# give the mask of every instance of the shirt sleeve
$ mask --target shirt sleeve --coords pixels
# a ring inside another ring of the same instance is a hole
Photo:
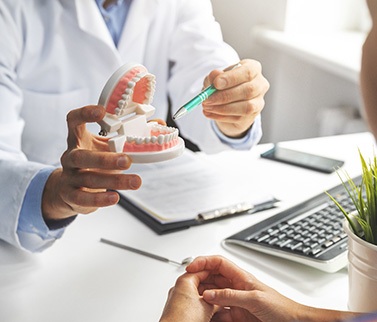
[[[41,170],[37,173],[30,183],[27,189],[20,213],[17,230],[20,243],[23,248],[32,252],[39,252],[49,247],[54,243],[56,239],[60,238],[63,234],[66,226],[70,224],[74,219],[74,217],[63,220],[55,221],[50,224],[48,224],[44,221],[41,208],[42,196],[45,184],[49,176],[55,169],[50,167]]]
[[[240,58],[235,50],[223,41],[220,25],[216,21],[213,15],[211,0],[188,0],[186,1],[178,1],[176,23],[174,31],[170,35],[168,51],[168,56],[171,66],[168,83],[168,94],[171,101],[172,113],[200,92],[203,86],[203,81],[210,71],[216,69],[223,69],[239,62]],[[186,138],[198,146],[201,151],[209,154],[231,149],[230,145],[221,141],[212,128],[211,120],[203,116],[202,109],[198,107],[190,112],[190,114],[176,121],[177,126],[182,136]]]
[[[244,137],[235,139],[229,137],[223,134],[218,128],[214,121],[210,122],[214,131],[221,141],[222,142],[230,146],[234,149],[239,150],[248,150],[257,144],[258,144],[262,136],[261,116],[259,115],[255,120],[252,126]]]

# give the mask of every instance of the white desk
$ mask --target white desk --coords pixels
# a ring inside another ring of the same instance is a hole
[[[306,304],[337,309],[347,309],[348,286],[346,268],[334,274],[324,273],[296,263],[251,251],[229,252],[221,247],[221,241],[230,235],[291,205],[339,183],[339,179],[336,174],[328,175],[258,158],[259,153],[268,149],[270,145],[260,145],[251,152],[227,152],[216,155],[202,157],[222,163],[236,173],[242,169],[243,174],[251,178],[251,185],[270,191],[283,201],[280,208],[251,215],[236,217],[166,235],[159,236],[119,206],[102,209],[91,215],[79,217],[66,231],[65,235],[51,248],[40,254],[27,254],[0,241],[0,320],[5,322],[83,322],[158,321],[169,289],[183,270],[172,265],[100,243],[99,239],[103,237],[177,260],[190,256],[220,254],[229,258],[287,296]],[[287,146],[346,160],[345,167],[352,176],[358,174],[360,169],[357,146],[370,155],[373,149],[373,140],[370,134],[365,133],[353,135],[288,142]]]

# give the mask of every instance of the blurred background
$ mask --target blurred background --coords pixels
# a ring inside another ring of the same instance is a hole
[[[366,131],[367,127],[362,117],[360,92],[358,86],[362,43],[370,26],[370,18],[364,0],[231,0],[212,0],[215,17],[220,24],[226,41],[236,49],[242,58],[254,58],[262,63],[264,74],[272,86],[266,97],[266,105],[263,113],[263,142],[273,142]]]

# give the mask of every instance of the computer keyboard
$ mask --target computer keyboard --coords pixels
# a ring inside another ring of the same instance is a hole
[[[347,236],[343,229],[344,216],[338,208],[325,192],[298,204],[227,238],[223,241],[225,246],[229,246],[234,244],[294,261],[328,272],[336,272],[347,265]],[[343,185],[339,184],[328,191],[343,207],[348,212],[355,209]],[[362,177],[357,177],[352,179],[356,184],[360,183]]]

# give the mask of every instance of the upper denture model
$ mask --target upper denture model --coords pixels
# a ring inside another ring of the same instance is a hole
[[[112,75],[104,87],[99,99],[99,105],[103,105],[106,110],[106,115],[99,123],[101,127],[100,135],[106,136],[112,134],[108,141],[110,151],[117,152],[125,152],[131,156],[134,163],[145,163],[162,161],[177,157],[184,151],[184,142],[179,136],[178,128],[162,126],[156,122],[147,122],[147,119],[154,114],[155,108],[150,104],[152,103],[156,85],[155,76],[149,73],[144,65],[128,63],[122,66]]]

